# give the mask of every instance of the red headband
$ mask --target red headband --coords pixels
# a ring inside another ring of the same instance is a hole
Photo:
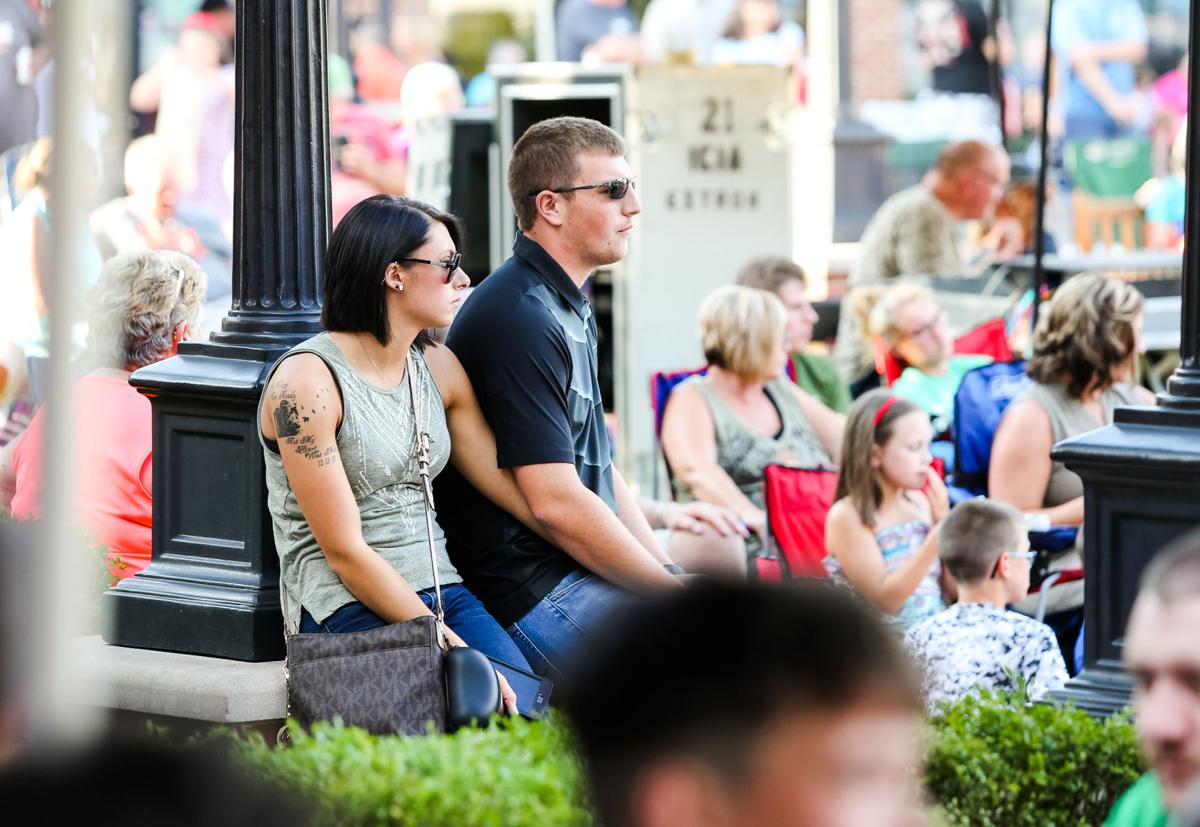
[[[897,400],[897,397],[891,396],[884,402],[881,405],[877,410],[874,417],[874,427],[877,429],[882,419]]]

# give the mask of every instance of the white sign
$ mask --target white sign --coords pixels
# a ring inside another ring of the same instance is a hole
[[[615,288],[617,331],[616,349],[620,460],[626,475],[641,482],[644,491],[656,461],[649,387],[653,372],[695,367],[704,364],[696,330],[696,314],[703,299],[716,288],[733,283],[740,268],[754,257],[773,255],[790,257],[794,248],[791,212],[791,147],[787,135],[790,106],[787,70],[770,67],[652,67],[641,71],[632,87],[627,129],[643,212],[637,221],[631,254]]]

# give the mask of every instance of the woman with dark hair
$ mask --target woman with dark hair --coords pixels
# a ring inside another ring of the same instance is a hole
[[[508,471],[497,470],[494,439],[481,414],[468,379],[454,354],[431,341],[425,330],[448,326],[470,280],[459,267],[461,231],[455,218],[419,201],[381,194],[362,201],[347,213],[331,238],[326,257],[324,332],[285,353],[270,375],[260,404],[259,427],[265,455],[269,503],[291,622],[304,633],[360,631],[431,614],[434,598],[421,482],[417,467],[414,404],[430,441],[431,473],[436,475],[448,461],[477,488],[535,530],[540,530]],[[446,553],[443,533],[434,523],[434,538],[451,645],[468,645],[525,670],[529,665],[510,638],[462,583]],[[505,702],[514,709],[515,698],[505,684]]]

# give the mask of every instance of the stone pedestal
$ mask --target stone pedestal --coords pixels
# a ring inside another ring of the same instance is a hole
[[[1085,485],[1085,660],[1084,670],[1054,697],[1069,700],[1095,714],[1106,715],[1128,704],[1132,684],[1120,661],[1125,628],[1144,567],[1162,546],[1200,524],[1200,414],[1161,408],[1118,408],[1113,425],[1057,445],[1052,455],[1081,476]]]
[[[330,217],[325,0],[259,0],[238,4],[235,259],[232,308],[210,343],[183,344],[178,355],[135,372],[130,382],[151,398],[154,418],[153,557],[150,567],[106,593],[102,603],[113,618],[106,641],[120,645],[256,661],[281,659],[284,649],[278,590],[278,568],[267,510],[262,453],[256,431],[257,404],[269,369],[286,349],[320,331],[324,257]]]

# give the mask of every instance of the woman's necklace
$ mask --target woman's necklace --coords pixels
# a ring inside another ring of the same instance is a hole
[[[358,334],[356,334],[356,341],[358,341],[360,348],[365,354],[380,378],[382,383],[381,387],[388,388],[388,383],[382,372],[369,352],[366,348]]]

